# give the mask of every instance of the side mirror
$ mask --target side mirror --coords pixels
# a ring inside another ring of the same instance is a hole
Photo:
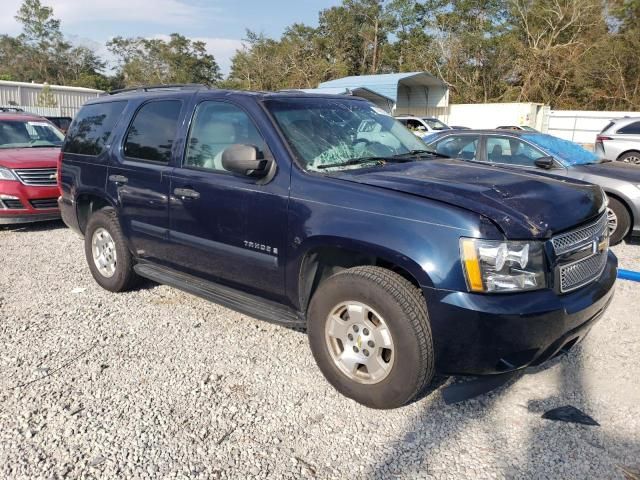
[[[265,177],[270,171],[272,160],[264,159],[256,146],[241,144],[235,144],[225,149],[222,154],[222,164],[223,168],[233,173],[245,176],[257,178]]]
[[[545,156],[547,157],[542,157],[537,159],[534,161],[535,165],[539,168],[546,169],[551,169],[555,166],[555,162],[554,158],[550,156]]]

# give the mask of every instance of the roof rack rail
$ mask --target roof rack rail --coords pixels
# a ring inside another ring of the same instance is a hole
[[[139,91],[143,92],[154,91],[152,90],[173,89],[196,90],[198,89],[203,88],[209,89],[210,87],[204,84],[191,83],[187,84],[169,84],[147,85],[114,90],[109,92],[105,92],[106,95],[115,95],[123,93]]]

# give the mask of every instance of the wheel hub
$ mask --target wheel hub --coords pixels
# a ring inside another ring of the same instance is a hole
[[[394,346],[390,331],[382,317],[370,307],[360,302],[351,301],[340,304],[333,308],[327,319],[325,337],[329,352],[334,362],[341,372],[350,379],[359,383],[372,384],[382,381],[390,373],[394,359]]]
[[[117,255],[114,240],[108,231],[101,227],[96,229],[92,237],[92,252],[94,264],[102,276],[109,278],[115,274],[117,262]]]
[[[617,216],[614,211],[610,208],[607,208],[607,219],[609,235],[612,235],[616,230],[618,226],[618,220]]]

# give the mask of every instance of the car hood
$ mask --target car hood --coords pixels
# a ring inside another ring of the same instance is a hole
[[[640,184],[640,167],[622,162],[615,161],[609,162],[595,164],[581,165],[575,165],[570,169],[587,175],[594,175],[619,180],[628,181],[636,184]]]
[[[0,149],[0,166],[11,169],[28,168],[52,168],[56,167],[58,158],[60,151],[60,147],[37,147],[35,148],[22,148]]]
[[[428,160],[398,164],[391,164],[373,169],[360,169],[334,172],[333,176],[346,180],[414,195],[447,203],[482,215],[493,221],[509,239],[543,239],[592,219],[604,210],[604,196],[600,187],[570,179],[456,160]]]

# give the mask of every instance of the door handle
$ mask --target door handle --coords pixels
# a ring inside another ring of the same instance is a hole
[[[111,175],[108,177],[109,181],[113,182],[117,184],[125,184],[128,182],[128,178],[122,175]]]
[[[178,197],[183,200],[190,199],[199,199],[200,197],[200,193],[192,189],[186,188],[177,188],[175,189],[174,190],[174,194]]]

